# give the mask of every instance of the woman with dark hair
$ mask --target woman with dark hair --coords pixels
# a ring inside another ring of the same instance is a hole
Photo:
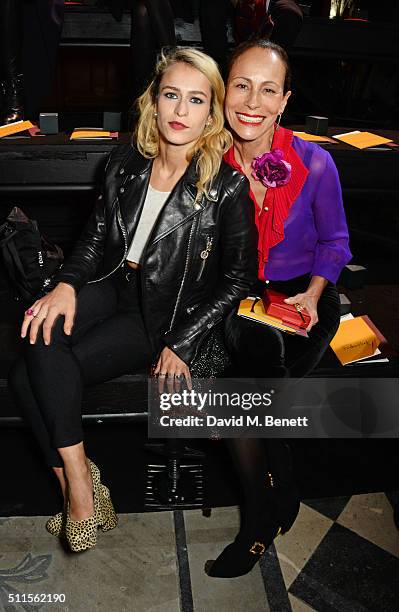
[[[251,197],[255,205],[255,221],[259,230],[258,261],[259,292],[266,287],[289,295],[288,304],[299,304],[307,309],[311,317],[307,339],[267,329],[266,333],[282,340],[283,363],[291,377],[302,377],[312,371],[323,355],[339,325],[339,299],[335,284],[343,267],[351,258],[348,232],[343,205],[341,187],[336,167],[329,153],[319,146],[294,136],[292,131],[280,126],[280,121],[290,95],[291,72],[286,51],[269,41],[259,40],[242,44],[233,55],[229,71],[225,104],[226,119],[232,131],[234,144],[225,157],[229,164],[247,176],[251,186]],[[239,320],[240,325],[252,330],[251,322]],[[249,369],[257,368],[255,355]],[[241,368],[245,367],[248,361],[242,361]],[[258,375],[262,375],[261,364]]]
[[[331,156],[319,146],[299,139],[289,130],[280,127],[280,121],[290,94],[290,69],[287,54],[281,47],[269,41],[257,40],[239,46],[231,59],[226,91],[225,114],[235,142],[225,156],[225,161],[248,178],[251,188],[250,194],[255,207],[255,222],[258,228],[258,279],[257,296],[269,288],[289,296],[285,302],[307,308],[311,318],[308,328],[308,338],[283,333],[275,329],[235,316],[227,319],[226,340],[241,376],[264,379],[285,376],[302,377],[310,373],[320,360],[337,330],[340,316],[339,298],[335,283],[343,267],[351,258],[339,177]],[[284,531],[290,528],[298,512],[298,497],[289,450],[285,443],[277,439],[266,441],[267,453],[263,439],[237,440],[234,450],[239,465],[244,466],[248,490],[244,519],[237,537],[208,568],[209,575],[221,577],[237,576],[249,571],[266,549],[276,534],[260,510],[266,497],[265,476],[270,469],[274,486],[269,492],[269,500]],[[254,540],[263,544],[254,549],[251,544]]]
[[[55,278],[55,288],[27,309],[22,327],[22,337],[28,337],[24,358],[18,361],[10,375],[10,383],[17,402],[32,427],[47,461],[59,480],[65,501],[65,510],[48,521],[47,528],[53,535],[65,535],[72,550],[77,551],[96,545],[97,527],[107,530],[116,526],[116,519],[108,489],[102,484],[99,470],[85,455],[81,417],[82,387],[146,368],[174,387],[200,370],[203,377],[219,375],[225,364],[216,351],[201,364],[203,345],[217,340],[224,319],[248,293],[256,277],[256,228],[246,179],[222,160],[222,156],[232,144],[231,134],[224,128],[223,102],[224,86],[215,61],[195,49],[179,49],[161,57],[154,78],[139,100],[139,118],[133,144],[119,146],[111,153],[105,172],[103,191],[84,232],[73,252]]]

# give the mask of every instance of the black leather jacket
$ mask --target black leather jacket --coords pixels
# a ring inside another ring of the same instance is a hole
[[[143,255],[141,276],[142,290],[142,310],[145,325],[155,353],[167,345],[189,365],[192,361],[200,344],[212,328],[238,306],[240,300],[247,296],[257,276],[257,233],[254,223],[254,212],[247,179],[223,162],[220,170],[212,185],[211,194],[214,202],[202,197],[196,202],[196,173],[194,160],[170,195],[158,219]],[[112,275],[123,263],[139,220],[151,173],[152,161],[144,158],[130,145],[122,145],[113,150],[107,163],[103,190],[83,234],[54,281],[69,283],[78,291],[87,282],[97,282]]]

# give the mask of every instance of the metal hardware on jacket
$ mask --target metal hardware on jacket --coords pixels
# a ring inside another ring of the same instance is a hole
[[[213,327],[237,307],[240,300],[248,295],[257,275],[257,239],[252,201],[249,197],[249,185],[246,178],[223,162],[217,176],[213,182],[209,201],[205,196],[197,199],[195,159],[171,193],[158,219],[144,253],[141,273],[142,307],[144,322],[155,352],[159,352],[166,344],[189,365],[193,359],[199,345]],[[102,195],[98,199],[87,226],[71,255],[55,278],[55,282],[64,282],[73,286],[77,292],[87,282],[97,282],[112,275],[122,265],[139,220],[151,175],[152,161],[143,157],[130,145],[122,145],[113,150],[107,162]]]

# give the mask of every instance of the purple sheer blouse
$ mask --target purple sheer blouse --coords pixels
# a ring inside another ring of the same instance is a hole
[[[264,268],[265,278],[272,280],[287,280],[307,273],[323,277],[335,284],[341,271],[352,257],[349,247],[349,236],[342,199],[342,193],[337,169],[329,153],[316,144],[304,141],[294,136],[292,145],[309,171],[308,176],[301,192],[292,205],[284,225],[284,240],[269,250],[269,258]]]

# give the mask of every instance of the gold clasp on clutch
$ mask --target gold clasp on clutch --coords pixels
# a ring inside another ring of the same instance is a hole
[[[302,311],[304,308],[304,306],[298,303],[295,303],[294,306],[297,311],[299,314],[303,322],[305,323],[305,320],[303,314],[302,316]]]

